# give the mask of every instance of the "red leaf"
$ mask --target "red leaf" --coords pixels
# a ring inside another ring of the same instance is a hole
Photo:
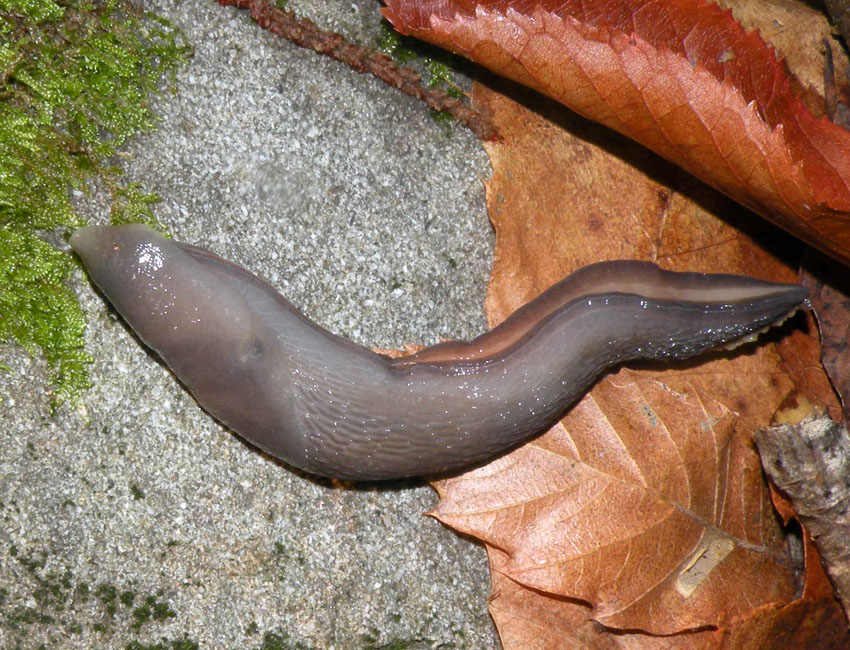
[[[755,32],[747,33],[729,12],[700,0],[603,0],[591,3],[578,0],[434,0],[428,1],[388,0],[384,13],[397,29],[464,55],[505,76],[543,92],[581,114],[602,123],[643,144],[806,241],[850,262],[850,133],[825,118],[814,117],[795,92],[796,83],[774,51]]]

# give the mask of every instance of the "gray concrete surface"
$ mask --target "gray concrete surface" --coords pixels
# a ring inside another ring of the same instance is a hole
[[[0,648],[304,648],[433,647],[492,648],[498,645],[487,611],[488,578],[484,550],[422,515],[437,499],[422,481],[348,489],[312,480],[262,455],[213,422],[115,316],[80,273],[74,284],[89,314],[88,347],[95,356],[93,388],[79,407],[50,414],[44,364],[11,345],[0,348],[0,360],[13,370],[0,374],[4,405],[0,417]],[[486,157],[474,136],[460,126],[447,132],[420,103],[321,56],[284,43],[256,27],[245,12],[200,1],[162,0],[146,4],[179,24],[195,47],[194,59],[178,75],[179,94],[163,98],[156,108],[164,120],[158,132],[131,143],[128,176],[163,196],[155,212],[178,239],[206,246],[266,277],[319,323],[365,344],[388,346],[475,335],[485,328],[482,305],[492,246],[482,182],[491,174]],[[360,42],[372,41],[379,23],[377,1],[291,0],[288,6]],[[93,200],[92,221],[107,220]]]

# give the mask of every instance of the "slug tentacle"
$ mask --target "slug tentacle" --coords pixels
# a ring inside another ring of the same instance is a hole
[[[85,227],[72,235],[71,242],[95,282],[141,339],[155,350],[208,412],[255,445],[310,473],[342,478],[368,480],[437,474],[489,459],[545,430],[574,403],[601,373],[622,362],[639,359],[680,359],[741,340],[786,317],[807,299],[806,288],[729,275],[667,272],[648,262],[626,261],[604,262],[580,269],[510,316],[504,323],[472,341],[442,344],[393,360],[333,334],[313,323],[263,280],[203,249],[166,240],[143,225]]]

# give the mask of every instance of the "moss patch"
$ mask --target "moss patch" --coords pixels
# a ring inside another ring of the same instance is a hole
[[[9,589],[0,589],[0,638],[8,638],[15,648],[29,648],[41,634],[39,629],[47,627],[50,631],[48,636],[58,641],[56,646],[34,646],[39,647],[62,647],[61,639],[78,637],[98,640],[106,645],[116,634],[130,632],[145,636],[155,633],[158,625],[164,624],[177,616],[162,592],[141,594],[125,585],[101,583],[93,587],[82,581],[68,568],[59,566],[60,562],[47,551],[24,551],[11,544],[7,550],[9,561],[17,565],[18,585],[26,587],[11,597]],[[137,650],[193,650],[200,646],[186,635],[176,639],[163,638],[151,645],[145,645],[138,641],[133,641],[125,647]]]
[[[463,60],[456,56],[446,51],[413,38],[401,35],[392,28],[388,21],[383,20],[381,24],[381,30],[376,43],[380,50],[401,64],[414,63],[422,66],[426,75],[428,87],[441,88],[451,97],[459,98],[463,96],[463,92],[455,82],[454,68],[463,64]]]
[[[176,640],[170,640],[164,639],[160,642],[154,644],[144,645],[138,642],[132,642],[126,646],[126,650],[199,650],[199,644],[188,638],[183,638]]]
[[[0,0],[0,342],[17,342],[31,352],[41,350],[50,368],[53,406],[76,397],[88,384],[88,356],[83,349],[84,316],[75,297],[65,284],[74,267],[73,258],[50,243],[83,223],[72,205],[72,192],[86,192],[96,181],[112,195],[111,217],[114,222],[153,221],[150,205],[156,198],[135,184],[121,184],[120,171],[113,159],[117,149],[133,134],[152,128],[156,121],[148,106],[163,73],[172,73],[190,53],[179,30],[162,19],[120,0]]]

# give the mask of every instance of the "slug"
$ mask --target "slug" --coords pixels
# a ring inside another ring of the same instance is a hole
[[[606,261],[579,269],[520,309],[494,329],[469,342],[439,344],[409,356],[392,359],[330,333],[308,319],[265,281],[204,249],[163,238],[144,225],[82,227],[69,240],[96,285],[146,345],[156,352],[207,412],[258,447],[309,473],[352,480],[374,480],[441,474],[492,458],[549,428],[605,370],[630,360],[683,359],[716,347],[747,340],[789,315],[808,300],[806,288],[731,275],[668,272],[646,261]]]

